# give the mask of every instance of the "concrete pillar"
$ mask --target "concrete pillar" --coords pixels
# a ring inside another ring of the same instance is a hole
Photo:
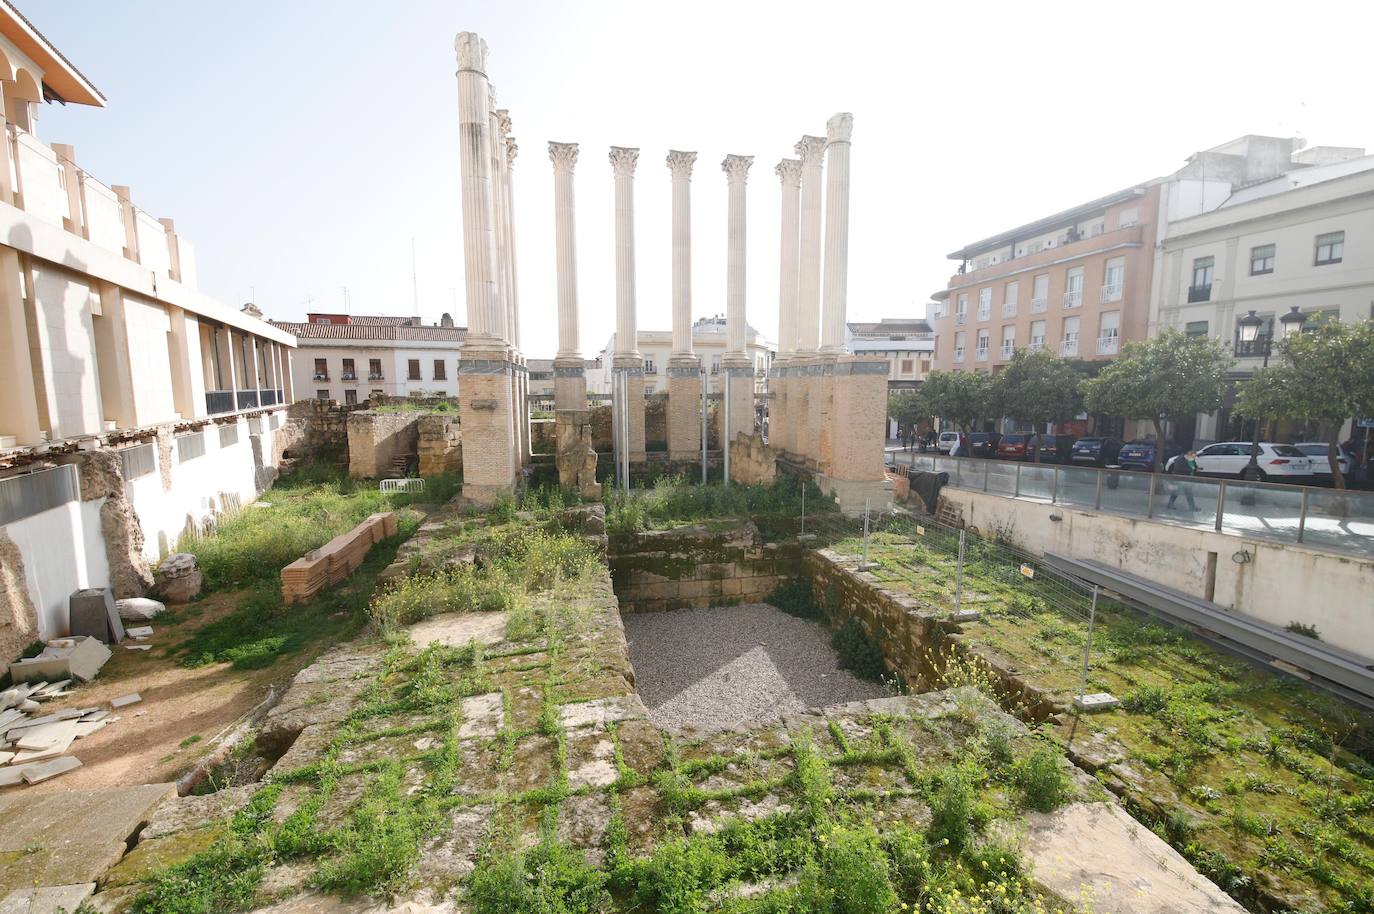
[[[574,170],[578,155],[578,144],[549,142],[549,154],[554,167],[554,203],[559,347],[554,361],[556,409],[586,409],[585,367],[580,350],[578,316],[577,275],[575,229]]]
[[[260,391],[262,387],[259,369],[258,342],[256,335],[247,334],[244,355],[246,372],[245,377],[245,388],[253,392],[253,404],[260,406]]]
[[[29,446],[41,443],[38,407],[38,394],[35,383],[22,287],[18,251],[9,247],[0,247],[0,437],[14,437],[16,445]],[[7,140],[0,134],[0,143]]]
[[[499,335],[505,303],[498,298],[496,241],[493,208],[491,94],[487,74],[487,45],[476,33],[462,32],[455,37],[459,106],[466,306],[470,331],[460,350],[459,376],[460,408],[463,418],[464,495],[478,504],[488,504],[514,489],[516,465],[515,444],[516,415],[511,375],[515,368],[509,346]]]
[[[83,193],[81,172],[75,161],[75,151],[72,145],[55,143],[50,145],[63,171],[64,186],[68,207],[68,216],[64,218],[64,229],[84,238],[89,238],[89,232],[85,222],[85,211],[83,203]]]
[[[188,324],[184,309],[167,305],[169,317],[169,349],[172,393],[174,407],[184,421],[205,416],[205,404],[195,402],[188,334]]]
[[[738,434],[751,435],[754,429],[754,367],[747,351],[746,263],[746,242],[747,232],[746,199],[747,175],[753,161],[753,156],[727,155],[721,165],[726,175],[728,191],[726,326],[726,350],[722,358],[722,380],[725,393],[729,400],[729,427],[725,429],[726,439],[733,444]]]
[[[825,219],[823,301],[821,352],[830,355],[839,355],[845,353],[845,326],[847,310],[847,276],[849,209],[849,168],[852,127],[852,114],[844,112],[833,116],[827,123],[828,140],[826,153],[828,159]]]
[[[637,347],[637,317],[634,221],[634,177],[639,152],[637,148],[610,147],[609,159],[613,167],[616,246],[616,327],[613,366],[615,374],[625,376],[625,407],[628,418],[628,451],[631,463],[645,461],[645,419],[643,358]]]
[[[669,397],[668,414],[669,455],[671,460],[699,461],[701,445],[700,359],[694,354],[692,336],[691,297],[691,255],[690,180],[696,152],[669,151],[666,162],[672,176],[672,347],[667,368]]]
[[[110,188],[114,191],[120,204],[123,224],[126,239],[123,254],[126,258],[137,263],[141,263],[136,226],[136,215],[130,188],[122,185],[114,185]]]
[[[96,288],[100,304],[100,316],[92,320],[103,414],[102,419],[114,421],[119,429],[135,428],[139,425],[134,394],[123,289],[112,283],[100,281]]]
[[[780,452],[796,452],[796,441],[792,394],[795,379],[791,372],[792,360],[795,354],[798,303],[801,165],[800,159],[782,159],[774,169],[781,181],[781,204],[778,353],[770,380],[769,445]]]

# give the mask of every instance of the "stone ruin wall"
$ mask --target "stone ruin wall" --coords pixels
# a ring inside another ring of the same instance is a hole
[[[418,427],[422,414],[417,412],[380,413],[365,410],[352,413],[347,417],[347,442],[349,474],[354,478],[377,479],[393,476],[392,467],[393,458],[418,454]]]
[[[456,415],[434,414],[422,416],[417,423],[419,472],[422,477],[430,477],[448,473],[461,473],[462,467],[461,425]]]

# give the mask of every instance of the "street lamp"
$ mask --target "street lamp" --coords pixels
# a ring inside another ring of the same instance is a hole
[[[1237,329],[1239,340],[1249,348],[1258,340],[1260,328],[1264,325],[1265,321],[1257,316],[1255,310],[1249,310],[1247,315],[1237,320]],[[1306,320],[1306,316],[1297,305],[1290,307],[1290,311],[1279,317],[1280,331],[1284,338],[1290,338],[1300,332]],[[1249,462],[1244,474],[1247,478],[1258,479],[1259,475],[1258,463],[1260,424],[1259,417],[1254,417],[1254,427]],[[1272,331],[1263,338],[1262,368],[1266,368],[1272,351],[1273,335]],[[1246,354],[1255,355],[1254,351]]]

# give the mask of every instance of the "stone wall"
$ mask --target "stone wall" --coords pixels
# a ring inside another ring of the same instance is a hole
[[[24,560],[19,548],[9,537],[4,529],[0,527],[0,661],[18,657],[27,646],[38,638],[38,613],[30,596],[26,579]]]
[[[358,411],[356,407],[349,407],[332,400],[306,399],[288,405],[286,420],[274,438],[275,463],[280,466],[285,461],[322,461],[346,463],[348,459],[348,441],[347,420],[350,413]]]
[[[555,419],[534,419],[530,421],[531,437],[531,450],[533,454],[554,454],[556,449],[556,438]]]
[[[746,485],[771,485],[777,477],[777,466],[776,455],[764,442],[762,436],[758,434],[749,435],[741,434],[736,437],[730,451],[730,474],[733,481]]]
[[[800,573],[801,548],[794,542],[764,543],[757,527],[750,522],[727,530],[714,530],[700,524],[670,530],[643,532],[614,546],[609,556],[612,577],[622,611],[637,612],[764,602],[782,581]]]
[[[422,415],[417,424],[418,438],[419,472],[423,478],[449,473],[460,473],[462,468],[461,427],[457,416],[445,414]]]
[[[418,423],[422,414],[414,412],[380,413],[365,410],[351,413],[347,419],[347,434],[350,475],[356,478],[378,479],[392,476],[392,460],[399,456],[418,454]]]
[[[104,449],[79,453],[75,460],[80,481],[81,501],[104,500],[100,508],[100,518],[112,590],[116,599],[144,596],[153,587],[153,577],[147,560],[144,555],[144,535],[134,508],[129,499],[121,472],[120,457],[116,451]]]
[[[660,393],[646,397],[645,410],[645,449],[650,452],[666,452],[668,448],[668,400],[666,394]]]

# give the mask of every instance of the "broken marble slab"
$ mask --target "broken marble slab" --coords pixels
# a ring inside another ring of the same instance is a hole
[[[117,709],[141,702],[141,695],[137,693],[130,693],[130,694],[113,698],[110,702],[112,708]]]
[[[63,756],[49,761],[25,766],[22,776],[24,781],[30,785],[39,783],[69,772],[82,766],[80,760],[73,756]]]

